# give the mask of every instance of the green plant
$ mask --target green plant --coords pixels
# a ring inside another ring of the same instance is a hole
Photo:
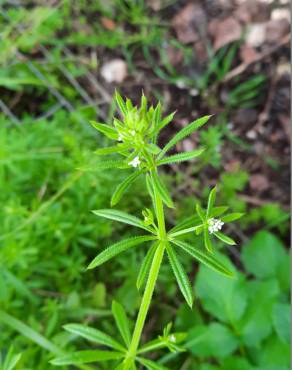
[[[51,362],[56,365],[77,364],[110,360],[120,360],[116,368],[126,370],[135,368],[135,362],[141,363],[149,369],[158,369],[163,368],[140,355],[145,352],[166,346],[173,351],[181,351],[181,347],[176,345],[181,341],[181,336],[170,332],[170,325],[165,330],[163,336],[139,348],[140,339],[150,304],[164,254],[167,254],[171,266],[179,287],[188,305],[192,308],[193,300],[193,293],[186,273],[177,255],[177,250],[182,250],[199,262],[224,275],[232,278],[233,274],[214,254],[211,237],[215,237],[224,243],[234,245],[234,241],[220,231],[224,222],[230,222],[241,217],[241,213],[233,213],[217,218],[227,211],[227,207],[215,207],[216,187],[210,191],[206,211],[197,205],[196,210],[197,214],[177,224],[174,228],[167,230],[165,219],[164,206],[174,209],[174,204],[169,193],[158,172],[158,166],[190,160],[199,156],[204,151],[204,147],[191,152],[186,152],[170,155],[166,155],[176,144],[205,124],[211,116],[205,116],[191,123],[181,130],[161,149],[157,144],[159,132],[173,119],[173,113],[162,119],[161,107],[160,103],[155,107],[148,108],[146,97],[142,96],[140,108],[134,107],[129,99],[125,100],[116,92],[116,100],[122,115],[122,120],[114,118],[114,126],[92,122],[93,127],[110,139],[119,142],[113,146],[98,149],[94,152],[99,156],[120,154],[122,159],[111,158],[105,161],[99,161],[95,165],[104,168],[114,168],[127,169],[134,167],[135,171],[118,185],[111,199],[111,205],[115,207],[130,186],[138,177],[143,176],[146,181],[147,189],[153,204],[153,209],[144,209],[142,212],[144,219],[113,209],[103,209],[92,211],[98,216],[117,221],[136,227],[144,231],[144,236],[137,235],[113,244],[95,257],[87,268],[92,269],[99,266],[125,251],[143,243],[151,242],[152,246],[148,250],[141,266],[137,281],[138,289],[145,285],[144,292],[134,330],[131,334],[127,318],[122,306],[114,302],[112,308],[116,323],[124,343],[119,343],[104,333],[89,327],[70,325],[64,328],[96,342],[114,349],[114,351],[81,351],[60,357]],[[198,235],[202,234],[206,251],[199,247],[191,245],[179,238],[194,232]]]

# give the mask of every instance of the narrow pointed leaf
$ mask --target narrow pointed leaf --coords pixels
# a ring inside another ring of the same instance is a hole
[[[115,94],[115,99],[119,108],[121,112],[124,116],[127,114],[127,108],[125,103],[123,99],[120,94],[116,91]]]
[[[140,244],[144,242],[156,239],[156,237],[152,236],[136,236],[138,237],[134,237],[123,240],[112,245],[107,248],[95,257],[93,261],[89,264],[88,269],[92,269],[100,265],[114,257],[130,248]]]
[[[241,218],[244,214],[245,213],[230,213],[225,216],[221,217],[221,221],[225,222],[226,223],[234,221]]]
[[[226,276],[231,277],[233,276],[233,273],[227,268],[218,260],[212,255],[195,248],[189,244],[183,241],[176,239],[171,242],[182,248],[185,252],[189,254],[198,261],[210,268]]]
[[[144,259],[140,268],[139,273],[137,279],[136,285],[138,290],[140,290],[140,289],[144,283],[149,272],[154,255],[158,245],[158,243],[154,243],[148,251]]]
[[[205,219],[205,215],[203,210],[199,204],[197,204],[196,207],[196,211],[202,222],[203,220],[203,223]]]
[[[170,208],[174,208],[174,206],[170,196],[167,189],[161,180],[156,172],[152,172],[152,182],[155,192],[157,192],[161,197],[164,203]]]
[[[169,245],[167,245],[167,251],[168,257],[181,292],[183,295],[187,303],[190,307],[192,307],[193,301],[193,297],[191,285],[190,286],[189,280],[180,262],[178,259],[173,247]]]
[[[171,113],[162,120],[159,124],[156,131],[158,133],[167,125],[172,121],[176,112],[173,112]]]
[[[130,329],[129,322],[123,307],[117,302],[113,300],[112,305],[112,312],[118,329],[126,345],[129,347],[131,339]]]
[[[170,232],[171,234],[181,230],[186,229],[192,227],[201,223],[201,219],[197,216],[191,216],[187,218],[179,223],[174,227],[170,230]]]
[[[112,220],[120,222],[144,229],[148,231],[153,232],[153,230],[149,227],[144,224],[143,221],[136,217],[125,212],[117,210],[111,209],[102,209],[98,210],[94,210],[92,211],[95,215],[106,218]]]
[[[165,146],[160,153],[157,159],[161,159],[165,154],[168,151],[180,141],[191,134],[192,133],[207,122],[211,116],[209,115],[210,116],[205,116],[198,119],[188,125],[178,132]]]
[[[180,153],[170,156],[166,157],[162,159],[157,162],[157,165],[171,164],[184,161],[188,161],[200,155],[204,152],[205,148],[202,148],[197,150],[186,152]]]
[[[204,243],[205,247],[209,253],[213,253],[213,248],[209,233],[207,228],[204,228]]]
[[[219,239],[225,243],[229,245],[236,245],[236,242],[232,239],[226,235],[218,231],[219,232],[214,232],[214,235]]]
[[[216,190],[217,190],[215,186],[210,192],[208,199],[207,214],[207,219],[210,215],[212,210],[215,203],[216,197]]]
[[[225,206],[222,206],[218,207],[213,207],[213,208],[210,214],[210,217],[217,217],[221,215],[228,210],[229,207]]]
[[[169,369],[157,363],[145,358],[138,357],[137,360],[149,370],[169,370]]]
[[[116,360],[122,358],[125,354],[118,352],[105,351],[97,350],[85,350],[83,351],[78,351],[71,354],[66,355],[58,357],[52,360],[51,364],[58,366],[69,365],[85,364],[87,363],[102,362],[110,360]]]
[[[103,169],[120,168],[127,168],[129,167],[124,161],[120,160],[113,160],[109,161],[99,161],[94,163],[94,165],[90,166],[78,167],[75,169],[82,171],[95,171],[99,169]]]
[[[107,137],[114,140],[118,140],[118,134],[116,130],[112,127],[106,124],[99,123],[94,121],[90,121],[91,125],[96,129]]]
[[[119,351],[125,351],[125,348],[120,344],[108,335],[97,329],[83,325],[79,324],[66,324],[68,325],[64,325],[64,329],[69,332],[75,334],[84,338],[91,342],[107,346]]]
[[[137,170],[139,171],[136,171],[125,179],[123,182],[118,185],[111,199],[111,206],[113,206],[117,204],[122,197],[125,192],[134,181],[142,174],[142,170]]]
[[[129,148],[129,145],[125,144],[117,144],[119,145],[109,147],[101,148],[98,149],[93,153],[100,156],[105,155],[117,153],[121,153],[125,151]]]
[[[14,353],[13,347],[11,346],[5,358],[5,360],[3,366],[2,365],[1,370],[13,370],[20,359],[22,355],[21,353],[15,354]],[[1,359],[0,361],[1,363]]]

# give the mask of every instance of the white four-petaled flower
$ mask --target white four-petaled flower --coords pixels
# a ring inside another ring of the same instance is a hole
[[[210,234],[211,234],[220,230],[224,224],[220,219],[218,219],[212,218],[208,220],[208,230]]]
[[[128,165],[133,166],[134,168],[138,167],[141,163],[141,162],[138,156],[136,156],[133,160],[128,163]]]
[[[174,334],[172,334],[171,336],[170,334],[169,341],[175,343],[176,342],[176,338]]]

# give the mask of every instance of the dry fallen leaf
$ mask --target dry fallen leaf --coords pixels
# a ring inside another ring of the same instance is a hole
[[[104,28],[108,30],[114,30],[116,28],[116,24],[115,23],[112,19],[105,17],[101,17],[101,22]]]
[[[243,44],[240,48],[240,57],[243,63],[248,64],[252,63],[254,61],[258,58],[260,54],[252,47],[246,44]]]
[[[250,178],[249,182],[251,189],[258,192],[262,192],[268,189],[269,187],[269,182],[265,175],[259,174],[253,174],[255,175],[251,175]]]
[[[265,36],[268,43],[276,43],[280,41],[289,31],[290,29],[290,25],[289,21],[285,18],[281,18],[283,19],[273,19],[268,22],[267,23],[266,28],[266,32]]]
[[[115,82],[120,83],[124,81],[124,80],[127,76],[127,65],[124,60],[120,59],[114,59],[102,65],[100,72],[102,77],[109,83]]]
[[[233,17],[228,17],[224,19],[215,19],[210,22],[209,27],[209,34],[213,37],[214,41],[213,48],[217,50],[226,45],[230,43],[240,39],[242,31],[242,28],[239,22]]]
[[[198,3],[195,2],[187,4],[172,20],[172,25],[176,33],[179,40],[180,41],[185,44],[191,43],[196,41],[199,39],[200,35],[204,30],[206,26],[206,16],[202,6]]]

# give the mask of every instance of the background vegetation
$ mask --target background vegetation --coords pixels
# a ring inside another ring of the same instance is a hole
[[[8,1],[0,2],[0,109],[0,264],[0,369],[46,370],[55,367],[48,362],[60,350],[92,348],[91,344],[64,331],[62,326],[71,322],[86,323],[112,334],[116,333],[110,307],[113,298],[121,303],[131,319],[135,318],[142,294],[134,288],[143,253],[138,249],[129,252],[107,265],[92,271],[86,271],[87,263],[108,244],[129,232],[126,226],[100,220],[89,210],[108,207],[111,193],[123,175],[119,171],[85,170],[94,166],[93,150],[103,144],[102,139],[87,123],[92,119],[110,123],[116,109],[112,97],[115,87],[138,103],[142,89],[153,104],[160,98],[167,113],[177,110],[173,126],[166,130],[166,138],[189,121],[202,115],[215,113],[215,117],[200,134],[184,142],[184,149],[194,150],[199,142],[208,147],[201,160],[190,166],[180,166],[166,172],[165,177],[179,206],[168,215],[168,224],[174,224],[176,219],[191,216],[196,201],[205,201],[211,186],[219,184],[219,202],[228,205],[236,212],[247,213],[230,231],[239,246],[227,248],[218,247],[231,267],[238,270],[240,279],[229,280],[195,264],[185,256],[183,262],[193,282],[196,299],[192,312],[183,302],[169,268],[163,265],[144,335],[144,341],[161,334],[162,327],[173,321],[175,331],[186,332],[185,353],[171,354],[162,351],[154,361],[171,369],[192,370],[288,370],[290,328],[288,234],[289,222],[288,143],[287,128],[289,89],[287,82],[287,31],[275,24],[275,10],[285,10],[284,2],[272,2],[260,11],[247,11],[247,20],[238,20],[242,31],[237,39],[216,41],[209,27],[211,22],[230,31],[225,20],[244,11],[236,2],[203,1],[195,6],[184,1],[71,1],[58,3],[29,2],[25,5]],[[121,208],[133,214],[149,203],[143,183],[137,182],[129,195],[122,200]],[[256,24],[265,24],[266,35],[261,45],[251,45],[248,30]],[[251,47],[258,55],[250,60],[242,52]],[[267,31],[272,26],[279,39],[271,40]],[[92,368],[109,369],[113,365],[109,362]],[[111,65],[118,59],[120,68]],[[201,47],[207,45],[204,56]],[[192,21],[185,14],[192,14]]]

